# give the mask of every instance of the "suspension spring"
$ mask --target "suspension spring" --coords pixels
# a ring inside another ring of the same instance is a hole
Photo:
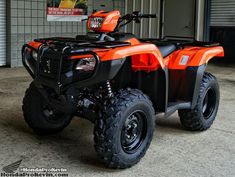
[[[107,82],[106,80],[107,93],[109,98],[111,98],[113,95],[112,89],[109,79]]]

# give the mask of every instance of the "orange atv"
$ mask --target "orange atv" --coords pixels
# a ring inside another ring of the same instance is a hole
[[[23,109],[25,120],[36,133],[47,134],[60,132],[69,124],[73,116],[83,117],[95,123],[94,134],[95,148],[98,154],[109,167],[116,168],[127,168],[137,163],[144,155],[150,145],[155,127],[155,114],[164,113],[166,118],[178,111],[181,122],[186,129],[202,131],[208,129],[212,124],[217,114],[220,96],[217,80],[212,74],[205,72],[208,61],[214,57],[222,57],[224,53],[223,48],[217,44],[213,44],[195,41],[193,42],[150,39],[138,39],[133,34],[119,32],[120,28],[133,21],[139,23],[141,18],[156,18],[155,14],[143,14],[136,12],[121,17],[119,11],[106,12],[100,11],[92,14],[88,19],[88,26],[92,33],[74,38],[53,38],[37,39],[24,45],[22,51],[23,63],[33,80],[25,95],[23,102]]]

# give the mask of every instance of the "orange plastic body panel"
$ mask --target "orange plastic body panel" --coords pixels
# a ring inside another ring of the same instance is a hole
[[[88,24],[88,29],[89,29],[96,32],[113,32],[116,27],[118,23],[118,21],[120,17],[121,16],[119,11],[116,10],[116,11],[109,12],[107,13],[103,11],[99,11],[95,13],[93,13],[90,17],[89,15]],[[91,28],[90,25],[90,19],[95,17],[100,17],[104,18],[104,20],[100,28]]]
[[[148,72],[158,70],[156,69],[160,68],[164,66],[161,66],[159,60],[156,59],[155,55],[151,54],[140,54],[132,56],[132,67],[133,71],[146,71]]]
[[[165,59],[164,59],[165,66],[166,64],[169,69],[185,69],[190,66],[200,66],[208,63],[208,61],[214,57],[223,57],[224,55],[224,51],[222,47],[218,46],[219,47],[188,47],[181,50],[179,50],[175,52]]]
[[[112,49],[106,50],[99,50],[99,49],[92,51],[94,52],[99,56],[101,61],[106,61],[115,60],[127,57],[131,57],[132,65],[132,69],[135,71],[146,71],[148,72],[156,70],[159,68],[163,68],[164,67],[163,58],[160,52],[156,46],[152,44],[146,44],[140,44]],[[88,58],[93,56],[89,55],[79,55],[77,56],[72,56],[71,59],[75,59],[73,60],[84,58]],[[131,39],[130,43],[131,42],[138,43],[140,42],[137,40]]]
[[[132,45],[134,45],[141,44],[141,43],[138,39],[134,38],[132,38],[127,40],[124,42],[128,42]]]
[[[164,68],[163,58],[160,52],[157,47],[153,44],[152,44],[142,43],[144,44],[139,44],[131,46],[127,46],[114,49],[111,50],[107,52],[101,57],[101,61],[103,61],[119,59],[132,56],[132,69],[135,71],[141,71],[139,70],[148,71],[153,71],[158,69],[159,67]]]
[[[33,48],[38,49],[41,45],[43,43],[32,41],[27,44],[33,47]]]
[[[138,39],[132,38],[126,41],[132,44],[129,46],[120,47],[112,49],[97,49],[93,50],[100,58],[101,62],[105,61],[116,60],[127,57],[131,57],[132,67],[133,71],[145,71],[147,72],[154,71],[160,68],[164,69],[165,68],[177,70],[184,70],[188,67],[191,66],[195,67],[203,65],[208,63],[208,61],[214,57],[224,57],[224,51],[221,46],[213,47],[187,47],[183,49],[177,50],[167,57],[163,58],[158,48],[154,44],[146,43],[141,43]],[[82,55],[72,56],[70,59],[76,60],[77,59],[93,57],[89,55]],[[32,41],[32,42],[27,43],[31,46],[37,49],[41,46],[41,43]]]
[[[122,58],[131,57],[132,65],[132,69],[135,71],[144,71],[148,72],[156,70],[160,68],[176,69],[180,70],[184,70],[190,66],[199,66],[208,63],[208,61],[214,57],[224,57],[224,51],[222,47],[189,47],[176,51],[167,57],[163,59],[161,54],[157,47],[153,44],[143,43],[139,43],[134,40],[131,41],[138,44],[134,45],[105,50],[100,50],[98,49],[94,51],[99,56],[101,61],[117,60]],[[92,56],[88,55],[81,55],[77,56],[71,57],[71,59],[78,59]]]

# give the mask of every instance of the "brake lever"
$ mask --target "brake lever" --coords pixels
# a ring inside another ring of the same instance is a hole
[[[133,11],[135,12],[131,13],[137,17],[141,14],[140,11]]]

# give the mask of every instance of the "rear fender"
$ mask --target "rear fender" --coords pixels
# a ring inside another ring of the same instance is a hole
[[[218,46],[219,47],[188,47],[184,49],[176,51],[171,55],[169,56],[168,63],[168,69],[172,71],[182,71],[182,72],[186,71],[190,71],[191,75],[187,75],[187,72],[185,76],[182,76],[180,80],[178,81],[182,84],[179,85],[185,85],[188,86],[182,89],[188,89],[190,90],[185,90],[185,93],[191,93],[188,95],[192,95],[187,99],[190,99],[192,103],[192,109],[196,106],[200,89],[200,87],[206,68],[209,61],[215,57],[223,57],[224,55],[224,51],[222,47]],[[175,78],[174,74],[169,76],[171,78]],[[170,83],[171,86],[174,87],[174,83]],[[191,86],[187,85],[189,84],[193,84]],[[176,72],[171,72],[174,73]],[[172,82],[174,81],[169,81]]]
[[[200,66],[208,63],[212,58],[217,57],[224,57],[224,52],[223,48],[219,46],[220,47],[205,48],[198,51],[195,57],[189,64],[189,66]]]
[[[196,57],[197,60],[191,62],[190,65],[191,66],[199,66],[198,68],[195,85],[193,97],[192,104],[192,110],[196,106],[200,90],[200,88],[204,74],[206,70],[208,62],[215,57],[224,57],[224,49],[221,47],[215,47],[211,48],[207,48],[199,51]]]
[[[192,106],[191,104],[192,109],[194,109],[197,103],[200,90],[201,83],[207,66],[207,64],[204,64],[197,68],[197,72],[196,77],[194,91],[193,91]]]
[[[207,64],[212,58],[217,57],[223,57],[224,55],[224,51],[222,47],[220,46],[216,47],[188,47],[186,48],[173,53],[173,54],[169,56],[169,60],[168,67],[170,69],[180,69],[184,70],[188,67],[198,67],[202,65]]]

